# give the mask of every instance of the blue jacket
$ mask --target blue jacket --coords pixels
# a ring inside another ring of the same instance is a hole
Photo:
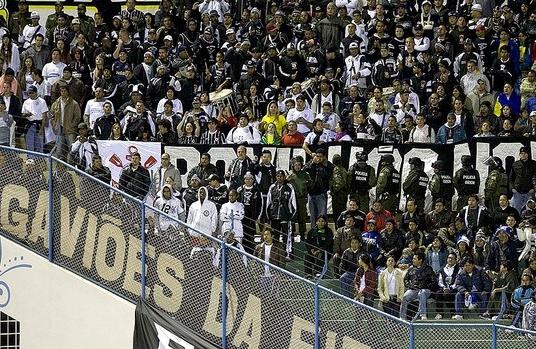
[[[517,310],[524,306],[531,300],[533,292],[535,291],[533,286],[531,285],[527,285],[529,286],[520,286],[514,290],[514,292],[511,297],[511,300],[512,308]]]
[[[501,246],[499,241],[494,241],[491,245],[491,249],[486,262],[485,265],[486,270],[490,270],[494,271],[499,272],[502,257],[504,254],[504,258],[512,263],[514,270],[517,270],[518,255],[517,250],[516,242],[509,238],[505,246]]]
[[[439,128],[438,132],[436,136],[436,144],[447,144],[447,140],[449,139],[449,131],[452,132],[452,143],[460,142],[466,139],[466,133],[464,129],[461,125],[456,125],[452,128],[450,128],[445,124]]]
[[[463,293],[472,291],[474,286],[478,292],[491,292],[492,288],[492,282],[485,272],[480,268],[475,266],[471,275],[469,275],[466,271],[462,269],[457,275],[455,285],[458,292]]]

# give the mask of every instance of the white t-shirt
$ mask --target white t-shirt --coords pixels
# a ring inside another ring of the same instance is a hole
[[[22,114],[30,113],[32,114],[28,117],[28,121],[38,121],[43,119],[43,114],[49,111],[48,107],[44,99],[39,97],[35,99],[28,99],[23,103],[22,110]]]
[[[59,81],[62,76],[63,72],[63,68],[64,69],[66,65],[62,62],[55,63],[51,62],[47,63],[43,66],[42,74],[47,84],[47,93],[49,93],[52,86],[55,82]]]
[[[269,263],[271,250],[273,244],[264,244],[264,261],[267,263]],[[264,276],[271,276],[270,269],[269,265],[267,264],[265,264],[264,269],[265,271]]]
[[[95,100],[96,99],[92,99],[87,102],[86,107],[84,113],[84,115],[89,115],[89,128],[93,130],[96,119],[101,116],[105,113],[104,112],[103,106],[105,102],[111,102],[108,100],[104,100],[100,102]],[[114,107],[112,103],[112,114],[115,114]]]
[[[303,109],[302,111],[298,111],[295,107],[289,110],[289,111],[286,118],[287,123],[290,121],[295,121],[299,118],[302,117],[306,120],[311,123],[314,121],[314,117],[312,111],[308,108]],[[300,122],[297,125],[297,129],[301,134],[306,135],[312,130]]]

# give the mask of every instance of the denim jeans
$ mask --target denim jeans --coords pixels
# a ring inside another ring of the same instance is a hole
[[[64,161],[70,160],[70,153],[72,145],[76,139],[76,134],[63,134],[61,131],[56,134],[56,143],[52,151],[55,156]]]
[[[340,284],[341,294],[349,298],[353,299],[354,295],[354,291],[353,293],[354,288],[353,281],[355,277],[355,272],[348,272],[348,271],[343,273],[339,279],[340,280]]]
[[[479,292],[471,292],[471,296],[475,297],[477,301],[480,312],[480,313],[484,313],[487,309],[488,303],[488,295],[487,293]],[[455,309],[456,315],[461,315],[462,311],[462,310],[465,306],[465,293],[459,292],[458,291],[455,297]]]
[[[533,198],[533,194],[531,193],[521,193],[517,192],[512,194],[511,203],[512,206],[519,212],[521,212],[522,208],[526,203],[529,199]]]
[[[43,140],[44,136],[41,134],[39,134],[38,126],[35,124],[31,124],[33,125],[29,126],[26,132],[26,147],[28,151],[42,152],[43,150]]]
[[[316,224],[316,220],[318,216],[327,214],[327,193],[315,195],[308,194],[308,204],[310,216],[311,227],[314,227]]]
[[[428,289],[422,289],[420,290],[407,290],[404,294],[401,304],[400,309],[400,318],[406,321],[407,314],[407,310],[408,304],[414,300],[419,299],[419,307],[418,311],[420,315],[427,316],[427,301],[431,294],[431,291]]]

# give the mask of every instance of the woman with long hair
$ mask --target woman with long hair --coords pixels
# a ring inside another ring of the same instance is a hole
[[[378,275],[373,266],[371,258],[366,252],[360,255],[358,261],[359,267],[356,273],[354,281],[355,293],[355,299],[359,301],[368,306],[373,306],[374,301],[374,297],[377,293]]]
[[[382,304],[382,308],[385,313],[398,317],[400,308],[400,303],[404,294],[404,289],[403,274],[401,270],[395,267],[397,262],[393,256],[388,256],[386,263],[386,268],[379,274],[378,281],[378,292],[380,300]]]
[[[66,64],[70,63],[70,49],[66,43],[64,39],[60,38],[58,39],[57,39],[55,48],[60,50],[60,61]]]
[[[110,135],[109,140],[123,140],[121,141],[127,140],[122,131],[122,129],[120,123],[114,123],[112,126],[112,131]]]
[[[259,127],[259,131],[263,132],[268,124],[272,123],[275,124],[276,130],[279,135],[283,135],[286,130],[286,120],[285,116],[280,113],[277,102],[275,101],[270,101],[267,106],[266,113],[262,118]]]
[[[273,123],[269,123],[266,127],[264,133],[261,138],[261,144],[270,145],[281,145],[281,137],[278,133],[276,129],[276,125]]]
[[[216,107],[210,100],[209,92],[207,91],[203,91],[200,95],[201,108],[204,110],[207,115],[208,115],[209,119],[216,118],[218,114],[217,112],[217,108]]]
[[[25,58],[22,66],[17,76],[17,80],[19,84],[20,88],[22,92],[22,99],[23,101],[29,98],[27,88],[35,82],[32,77],[35,66],[33,58],[29,56]]]
[[[201,128],[199,124],[199,120],[197,119],[192,120],[192,118],[184,117],[181,121],[177,127],[178,144],[194,144],[198,143]]]
[[[4,71],[9,67],[13,69],[16,75],[19,72],[21,64],[18,46],[14,43],[9,35],[7,34],[2,36],[2,40],[0,44],[0,56],[3,60],[3,64],[2,69]]]
[[[217,118],[218,126],[219,130],[225,134],[226,135],[228,134],[231,129],[235,127],[238,123],[237,119],[232,113],[231,107],[229,105],[225,105],[220,111]]]
[[[105,59],[103,55],[98,55],[95,59],[95,67],[91,73],[91,77],[94,84],[97,80],[98,80],[103,77],[104,73],[105,63]]]

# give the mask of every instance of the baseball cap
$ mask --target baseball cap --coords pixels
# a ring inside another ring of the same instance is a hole
[[[31,12],[31,19],[37,18],[38,19],[40,18],[40,14],[36,11],[32,11],[34,12]]]
[[[36,86],[35,85],[31,85],[27,87],[29,93],[30,92],[37,92],[38,90]]]
[[[88,129],[88,125],[84,122],[78,124],[78,129]]]
[[[74,18],[71,22],[71,24],[80,24],[80,20],[78,18]]]
[[[166,40],[173,41],[173,37],[170,35],[166,35],[164,38],[164,42]]]
[[[249,60],[247,63],[247,67],[256,67],[256,65],[254,61],[253,60]]]
[[[350,49],[359,48],[359,47],[358,43],[354,42],[352,42],[349,46]]]
[[[227,29],[225,34],[227,34],[225,35],[235,34],[235,30],[232,28],[228,28],[230,29]]]
[[[471,8],[472,11],[477,11],[482,12],[482,6],[479,4],[473,4]]]
[[[529,115],[529,116],[533,117],[531,116],[536,116],[536,110],[532,111],[531,111]]]

